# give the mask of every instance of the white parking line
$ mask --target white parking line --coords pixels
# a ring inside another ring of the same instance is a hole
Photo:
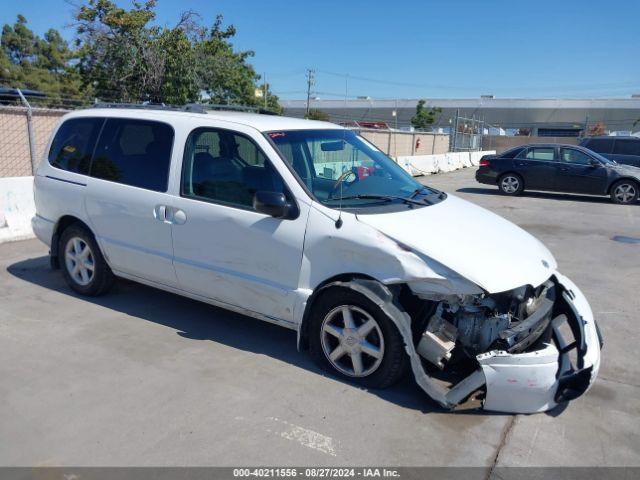
[[[269,420],[276,422],[285,427],[281,432],[275,432],[282,437],[299,443],[302,445],[332,456],[336,456],[336,454],[333,439],[330,437],[317,432],[274,417],[268,417]]]

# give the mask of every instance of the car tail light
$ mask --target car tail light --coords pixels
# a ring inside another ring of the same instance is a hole
[[[490,165],[490,161],[485,159],[481,159],[479,163],[479,166],[488,166]]]

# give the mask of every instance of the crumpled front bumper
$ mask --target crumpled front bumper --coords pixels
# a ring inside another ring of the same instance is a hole
[[[332,284],[359,292],[375,303],[396,325],[405,342],[405,348],[416,383],[428,395],[445,408],[454,408],[476,391],[484,389],[486,393],[483,406],[487,410],[512,413],[533,413],[546,411],[561,403],[572,399],[586,392],[595,380],[599,369],[602,340],[590,307],[582,292],[568,278],[556,273],[555,281],[559,295],[556,301],[564,303],[560,313],[553,318],[551,341],[538,350],[520,353],[496,350],[479,355],[477,359],[480,367],[468,376],[449,388],[444,387],[426,372],[413,341],[410,316],[398,308],[394,295],[389,288],[375,281],[366,279],[355,279],[348,282],[336,282]],[[567,342],[560,331],[564,322],[568,323],[575,341]],[[575,356],[575,362],[570,361]]]
[[[602,345],[602,337],[587,300],[575,284],[565,276],[555,273],[560,291],[557,302],[565,302],[564,313],[554,318],[551,329],[553,341],[540,350],[522,353],[513,354],[502,351],[494,351],[481,354],[477,358],[485,378],[486,392],[484,409],[494,411],[514,413],[531,413],[547,411],[560,403],[574,399],[586,392],[595,380],[600,366],[600,352]],[[567,341],[561,330],[565,321],[570,328],[573,338]]]

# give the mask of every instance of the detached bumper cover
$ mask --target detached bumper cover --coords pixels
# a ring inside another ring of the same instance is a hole
[[[477,359],[485,376],[486,384],[486,396],[484,408],[488,410],[515,413],[532,413],[546,411],[553,408],[560,403],[574,399],[586,392],[593,383],[599,370],[602,338],[586,298],[573,282],[560,274],[556,274],[561,293],[556,301],[565,303],[564,313],[555,317],[552,323],[553,343],[548,344],[541,350],[517,354],[512,354],[502,351],[494,351],[479,355]],[[569,326],[573,335],[573,341],[567,341],[561,333],[561,329],[565,321]],[[571,362],[572,351],[575,351],[575,363]]]

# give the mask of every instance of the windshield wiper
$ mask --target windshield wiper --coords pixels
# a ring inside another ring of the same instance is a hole
[[[408,197],[388,195],[363,194],[361,195],[357,195],[347,196],[336,198],[330,199],[333,201],[347,200],[354,199],[374,200],[391,201],[398,200],[403,202],[407,204],[413,204],[423,206],[426,204],[423,202],[414,200]]]
[[[421,192],[427,189],[427,187],[423,186],[420,187],[414,190],[408,198],[414,198]]]
[[[412,193],[408,198],[412,199],[422,192],[427,190],[431,193],[426,193],[425,196],[436,195],[439,200],[443,200],[446,196],[445,193],[426,186],[421,187],[416,189]],[[426,198],[422,201],[431,205],[434,203],[430,201],[429,202]]]

